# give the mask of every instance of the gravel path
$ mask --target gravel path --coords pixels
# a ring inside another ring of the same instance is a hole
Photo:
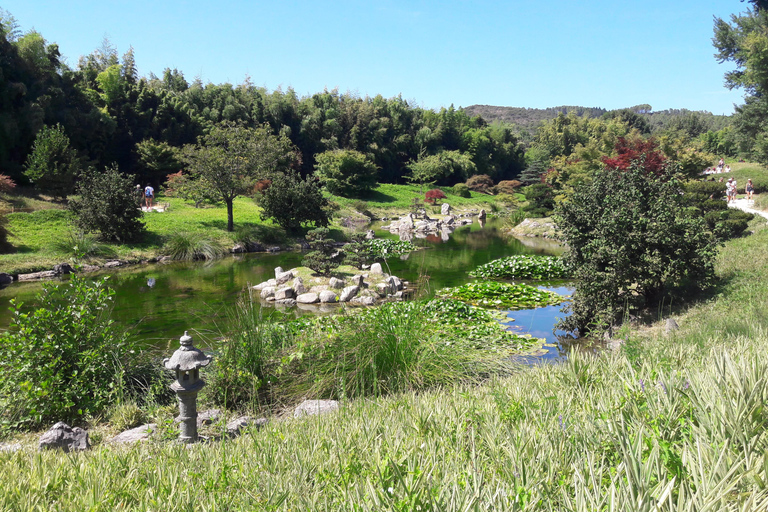
[[[728,206],[732,208],[736,208],[744,211],[750,213],[761,216],[768,219],[768,212],[757,210],[753,208],[754,200],[750,201],[743,199],[737,199],[729,203]]]

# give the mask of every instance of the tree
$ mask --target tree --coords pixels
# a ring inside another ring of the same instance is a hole
[[[162,181],[166,179],[168,175],[180,169],[181,165],[177,157],[177,149],[164,142],[150,139],[146,139],[136,144],[136,151],[140,163],[149,171],[152,180]]]
[[[306,254],[302,261],[302,265],[309,268],[322,275],[329,275],[332,271],[338,267],[344,256],[343,252],[338,250],[335,246],[334,240],[329,237],[329,230],[326,228],[318,228],[308,232],[306,236],[312,251]]]
[[[457,151],[443,151],[437,154],[424,157],[408,164],[408,167],[411,171],[409,181],[421,184],[432,184],[436,183],[445,184],[453,184],[458,181],[463,181],[476,172],[476,167],[469,155],[456,150]]]
[[[227,125],[214,126],[207,135],[203,137],[198,145],[189,145],[184,147],[181,158],[188,164],[190,172],[195,176],[198,186],[208,188],[225,203],[227,208],[227,231],[234,231],[233,210],[233,202],[236,197],[250,193],[257,179],[269,178],[277,173],[288,169],[291,164],[298,160],[295,150],[288,137],[272,135],[266,127],[251,129],[231,124]]]
[[[440,199],[445,199],[446,195],[439,189],[433,189],[426,192],[424,201],[432,205],[436,205]]]
[[[377,186],[378,169],[369,156],[358,151],[352,150],[335,150],[324,152],[316,155],[315,175],[330,193],[346,197],[359,197],[368,193]]]
[[[376,254],[368,242],[364,233],[357,233],[352,235],[350,242],[344,246],[344,263],[359,269],[363,269],[363,266],[375,259]]]
[[[27,159],[25,174],[41,191],[50,193],[55,197],[64,199],[71,194],[74,186],[74,180],[80,169],[80,161],[61,125],[57,124],[55,127],[45,126],[38,132],[30,154]]]
[[[121,174],[114,165],[101,173],[91,169],[82,174],[78,189],[79,197],[71,200],[68,206],[75,216],[75,224],[85,232],[99,232],[104,240],[125,243],[140,240],[147,229],[141,220],[142,213],[136,202],[133,176]]]
[[[719,63],[730,62],[736,64],[736,69],[725,73],[725,84],[729,89],[742,88],[745,92],[745,104],[735,108],[734,125],[739,132],[746,150],[761,163],[768,164],[768,91],[768,17],[768,11],[761,6],[766,2],[751,2],[756,6],[739,15],[732,15],[731,24],[720,18],[715,18],[713,44],[717,50],[716,57]]]
[[[270,218],[286,230],[295,230],[309,222],[317,227],[323,227],[329,224],[331,205],[329,200],[324,197],[316,181],[310,178],[301,179],[296,172],[289,172],[282,174],[278,174],[274,176],[269,186],[265,188],[257,198],[257,202],[263,211],[262,219]]]
[[[574,276],[576,288],[570,308],[572,315],[563,322],[567,330],[578,330],[582,335],[594,329],[608,328],[621,320],[622,311],[634,307],[654,307],[670,292],[685,286],[704,287],[711,281],[716,253],[716,242],[706,227],[702,218],[688,215],[682,203],[679,184],[675,178],[676,170],[667,166],[657,173],[649,172],[641,160],[635,160],[625,169],[615,166],[606,166],[591,182],[578,186],[569,200],[558,205],[555,220],[569,248],[564,260]]]

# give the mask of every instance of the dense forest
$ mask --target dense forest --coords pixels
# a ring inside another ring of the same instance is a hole
[[[374,164],[377,183],[431,182],[444,187],[461,183],[476,175],[487,175],[495,183],[517,179],[525,183],[544,181],[556,188],[579,181],[600,165],[601,158],[614,155],[619,137],[657,138],[666,156],[692,169],[708,165],[715,156],[748,155],[750,150],[725,116],[682,110],[653,111],[648,104],[618,110],[565,106],[541,109],[477,106],[432,110],[417,107],[402,98],[364,97],[331,89],[301,97],[292,89],[271,91],[254,85],[248,77],[241,84],[216,84],[187,79],[179,70],[168,68],[160,75],[139,76],[132,47],[120,55],[107,38],[93,53],[80,57],[76,66],[67,65],[57,46],[35,30],[23,32],[12,14],[0,9],[0,172],[20,184],[38,183],[48,167],[68,165],[75,179],[84,168],[104,169],[111,166],[156,186],[164,184],[168,176],[185,168],[182,148],[202,141],[218,126],[226,124],[267,131],[290,140],[297,155],[291,165],[304,176],[315,173],[324,153],[341,151],[350,158],[362,158]]]

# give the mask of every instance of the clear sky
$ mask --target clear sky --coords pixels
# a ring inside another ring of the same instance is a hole
[[[654,109],[683,108],[731,115],[734,103],[743,104],[741,91],[728,91],[723,85],[723,75],[730,65],[717,63],[712,45],[713,16],[724,17],[745,10],[749,4],[736,0],[550,1],[379,0],[372,2],[341,0],[330,2],[284,0],[280,1],[87,0],[0,0],[0,6],[15,16],[23,31],[33,28],[59,46],[69,65],[76,66],[79,56],[93,52],[107,35],[121,56],[132,44],[140,75],[159,74],[167,67],[179,69],[190,82],[197,76],[205,82],[238,84],[249,76],[252,83],[271,89],[293,87],[300,96],[335,88],[361,95],[401,96],[426,108],[479,104],[540,108],[569,105],[615,109],[648,102]]]

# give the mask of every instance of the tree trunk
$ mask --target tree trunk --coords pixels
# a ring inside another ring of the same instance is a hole
[[[229,198],[226,202],[227,210],[227,232],[234,232],[233,211],[233,200]]]

